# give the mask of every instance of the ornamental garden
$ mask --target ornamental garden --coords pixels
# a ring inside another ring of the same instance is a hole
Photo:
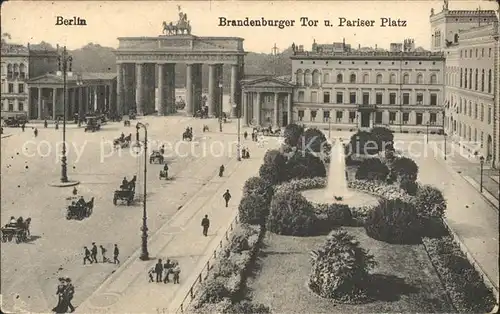
[[[495,305],[494,295],[454,240],[444,221],[447,203],[441,191],[432,186],[421,184],[418,180],[418,166],[413,160],[396,152],[393,147],[393,134],[386,128],[377,127],[368,132],[360,131],[352,136],[345,147],[345,179],[350,190],[376,200],[369,205],[364,201],[358,206],[343,202],[342,198],[332,196],[331,202],[319,203],[306,196],[308,190],[323,189],[328,185],[327,174],[335,162],[330,153],[332,147],[321,131],[292,124],[285,128],[285,144],[279,149],[267,151],[259,171],[259,176],[248,179],[244,187],[244,195],[239,206],[239,224],[233,233],[230,243],[218,257],[191,306],[190,312],[209,313],[349,313],[382,312],[434,312],[489,313]]]

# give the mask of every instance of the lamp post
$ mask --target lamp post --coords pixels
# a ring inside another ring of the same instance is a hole
[[[482,155],[480,158],[480,193],[484,192],[483,191],[483,170],[484,162],[484,158]]]
[[[428,143],[429,129],[429,120],[426,125],[426,143]]]
[[[241,161],[241,139],[240,132],[241,134],[240,127],[240,120],[241,116],[240,114],[240,110],[238,110],[238,107],[236,103],[233,103],[233,110],[235,110],[237,115],[237,160],[240,161]]]
[[[79,104],[78,119],[78,127],[82,126],[81,125],[82,118],[83,114],[83,110],[79,110],[83,107],[81,103],[79,101],[78,106]],[[76,83],[79,88],[83,88],[84,83],[81,75],[77,75],[77,79]],[[80,98],[78,99],[83,101],[83,99]]]
[[[65,45],[62,52],[58,57],[58,69],[59,67],[58,75],[62,75],[63,79],[63,141],[62,146],[61,169],[61,183],[65,183],[69,182],[67,174],[67,168],[66,145],[66,107],[67,97],[66,93],[67,85],[67,76],[69,73],[71,77],[72,61],[72,57],[68,53]]]
[[[447,135],[445,131],[444,134],[444,160],[447,160]]]
[[[328,120],[328,139],[332,138],[331,137],[331,118],[329,115]]]
[[[222,82],[223,81],[219,82],[220,99],[219,108],[219,122],[220,132],[222,132],[222,124],[223,102],[223,89],[222,91],[223,86]]]
[[[143,202],[143,219],[142,217],[143,223],[141,229],[142,233],[141,237],[142,241],[141,250],[141,254],[139,258],[144,261],[149,260],[148,246],[147,241],[148,237],[147,218],[147,127],[145,124],[138,122],[136,125],[136,138],[138,142],[139,136],[139,130],[142,126],[145,132],[144,139],[144,174],[143,195],[144,193]]]

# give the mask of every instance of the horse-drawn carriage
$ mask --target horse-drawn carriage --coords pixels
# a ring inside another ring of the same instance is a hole
[[[154,163],[163,164],[164,162],[164,157],[162,153],[160,151],[154,150],[151,154],[149,160],[150,164]]]
[[[135,193],[135,186],[136,176],[134,176],[134,178],[129,182],[123,182],[119,190],[115,190],[113,200],[113,205],[117,205],[118,200],[127,202],[126,203],[128,207],[131,204],[134,199]]]
[[[262,132],[264,136],[280,136],[281,134],[281,129],[278,128],[278,129],[273,130],[272,127],[270,127],[262,129]]]
[[[113,140],[113,144],[114,148],[126,148],[130,146],[131,140],[131,134],[127,135],[129,136],[124,137],[123,135],[120,137]]]
[[[187,140],[192,141],[193,137],[192,131],[189,128],[185,130],[182,135],[182,140]]]
[[[67,210],[66,219],[70,220],[71,219],[76,219],[81,220],[84,218],[88,217],[92,214],[94,205],[94,198],[93,196],[89,202],[80,201],[80,200],[76,202],[72,202],[72,204],[68,205]]]
[[[85,132],[90,131],[95,132],[96,130],[100,130],[101,124],[101,120],[99,117],[95,116],[89,116],[87,117],[86,118],[86,125],[84,130]]]
[[[14,238],[17,244],[23,242],[27,242],[29,238],[30,234],[29,229],[31,218],[27,218],[25,221],[19,220],[10,223],[6,225],[0,229],[1,233],[1,242],[11,242]]]

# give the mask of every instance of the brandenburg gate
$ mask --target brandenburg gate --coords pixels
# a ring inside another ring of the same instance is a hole
[[[191,34],[191,27],[186,15],[180,12],[177,24],[163,22],[163,34],[157,37],[119,37],[119,46],[116,52],[117,72],[117,108],[118,114],[126,114],[131,107],[136,107],[138,115],[151,114],[157,107],[158,115],[165,115],[176,112],[175,77],[176,64],[181,63],[186,64],[186,111],[189,116],[202,108],[202,65],[207,64],[209,68],[208,91],[208,116],[218,115],[222,110],[223,76],[223,65],[230,65],[231,69],[230,96],[232,107],[236,106],[237,110],[232,110],[233,118],[240,108],[241,90],[240,82],[244,74],[244,59],[243,38],[233,37],[199,37]]]

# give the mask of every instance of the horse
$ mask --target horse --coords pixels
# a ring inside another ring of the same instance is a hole
[[[171,21],[170,24],[168,24],[165,22],[163,22],[163,33],[165,33],[167,35],[171,35],[176,34],[178,33],[178,29],[177,25],[173,25],[173,24]]]

